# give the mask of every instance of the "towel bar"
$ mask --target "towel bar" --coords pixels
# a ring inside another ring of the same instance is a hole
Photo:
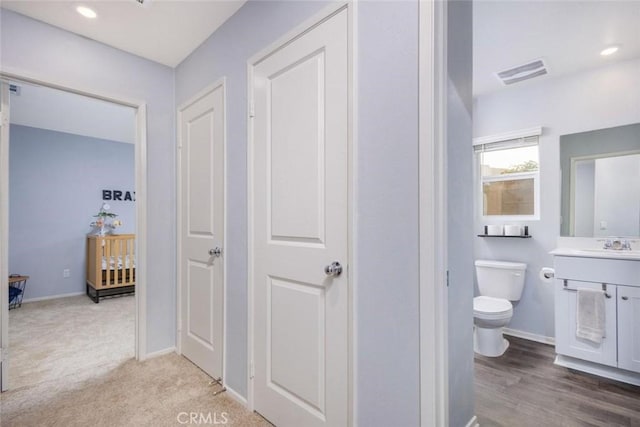
[[[569,280],[565,279],[563,281],[563,286],[564,286],[563,290],[568,291],[576,292],[578,290],[568,288],[568,281]],[[607,299],[611,299],[611,295],[607,292],[607,287],[606,283],[602,283],[602,290],[606,293],[604,294]]]

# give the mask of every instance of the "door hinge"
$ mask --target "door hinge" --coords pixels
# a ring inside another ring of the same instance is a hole
[[[449,278],[450,274],[449,275],[449,270],[447,270],[446,273],[446,287],[449,287],[449,282],[450,282]]]
[[[255,375],[255,366],[253,361],[251,362],[250,363],[250,379],[253,379]]]
[[[255,116],[255,104],[253,100],[251,100],[249,106],[249,118],[254,118]]]

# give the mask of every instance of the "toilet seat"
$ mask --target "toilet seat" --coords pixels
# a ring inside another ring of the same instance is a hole
[[[505,299],[486,296],[479,296],[474,298],[473,303],[474,317],[485,319],[503,319],[510,318],[513,314],[513,307],[510,301]]]

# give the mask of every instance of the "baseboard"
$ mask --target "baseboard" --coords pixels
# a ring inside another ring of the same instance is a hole
[[[503,328],[503,333],[506,335],[512,336],[524,339],[541,343],[549,345],[555,345],[555,337],[549,337],[535,334],[523,331],[516,330],[507,328]]]
[[[226,394],[228,394],[231,398],[239,403],[244,407],[248,407],[248,403],[247,399],[242,396],[237,392],[231,388],[226,384],[223,385],[226,389]]]
[[[36,302],[40,301],[51,300],[76,296],[83,295],[86,293],[84,292],[73,292],[75,293],[70,293],[57,295],[42,297],[33,298],[25,299],[21,302],[24,303]]]
[[[144,358],[144,360],[146,360],[177,352],[175,347],[171,347],[169,348],[168,348],[157,351],[151,353],[147,353]]]
[[[466,425],[465,427],[479,427],[479,425],[478,421],[477,416],[474,415]]]

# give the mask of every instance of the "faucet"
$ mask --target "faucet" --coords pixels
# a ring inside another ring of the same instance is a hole
[[[620,238],[608,238],[600,241],[604,242],[603,249],[608,250],[631,250],[631,242],[628,240]]]

